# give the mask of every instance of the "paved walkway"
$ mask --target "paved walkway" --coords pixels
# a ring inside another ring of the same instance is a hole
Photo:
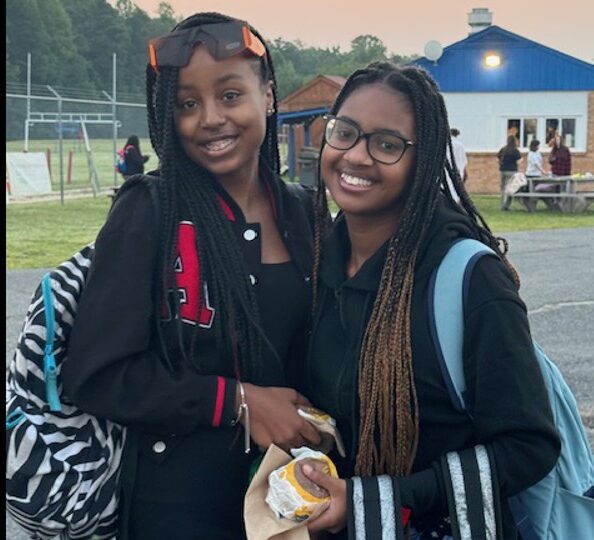
[[[521,295],[527,305],[532,332],[534,336],[560,368],[575,395],[590,436],[590,440],[594,445],[594,270],[594,228],[582,228],[511,233],[504,236],[510,241],[510,260],[516,267],[522,279]],[[6,362],[10,359],[32,292],[43,274],[43,269],[36,270],[8,271],[6,277],[6,313],[7,327]],[[26,540],[26,536],[17,529],[14,523],[8,521],[6,531],[10,540]]]

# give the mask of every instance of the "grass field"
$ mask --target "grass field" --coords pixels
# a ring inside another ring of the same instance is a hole
[[[63,168],[64,186],[66,190],[71,189],[90,188],[89,172],[84,142],[71,139],[63,139]],[[111,139],[91,139],[90,142],[101,189],[114,185],[114,158],[113,143]],[[45,154],[49,149],[51,166],[50,170],[53,190],[59,192],[60,188],[60,167],[59,144],[57,140],[29,140],[29,152],[41,152]],[[151,156],[146,165],[147,170],[157,166],[157,161],[148,139],[140,139],[140,147],[143,154]],[[6,152],[23,152],[23,141],[7,141],[6,146]],[[68,154],[72,150],[72,168],[71,183],[67,184]],[[119,139],[117,146],[118,150],[124,146],[126,139]],[[117,173],[116,178],[118,185],[122,183],[122,176]]]
[[[6,208],[6,270],[27,268],[52,267],[67,259],[76,251],[89,242],[93,241],[105,220],[110,204],[110,200],[105,194],[95,198],[67,199],[63,207],[59,201],[24,204],[9,204]],[[512,206],[512,211],[504,213],[499,210],[499,196],[475,196],[474,200],[493,231],[500,233],[523,230],[558,228],[594,227],[594,211],[575,215],[554,213],[543,208],[529,214],[518,206]]]
[[[83,140],[63,139],[63,174],[65,190],[87,188],[91,188],[86,153]],[[91,139],[90,142],[101,189],[114,186],[114,168],[115,158],[113,148],[113,143],[111,139]],[[40,152],[46,154],[49,149],[50,156],[50,173],[53,191],[60,192],[60,167],[59,144],[57,140],[29,140],[29,152]],[[146,171],[156,168],[158,164],[157,158],[148,139],[140,139],[140,147],[143,155],[149,155],[150,159],[145,166]],[[22,152],[24,145],[23,141],[7,141],[6,146],[6,152]],[[72,154],[72,166],[71,183],[67,183],[68,157],[70,150]],[[118,139],[117,144],[118,150],[125,145],[126,139]],[[119,186],[123,180],[120,174],[116,174],[116,182]],[[287,149],[281,145],[280,151],[282,155],[286,155]]]
[[[98,231],[105,220],[110,204],[110,199],[106,196],[99,196],[95,198],[70,199],[62,206],[59,201],[25,204],[13,204],[7,206],[6,225],[6,269],[49,267],[55,266],[69,257],[86,244],[94,240]]]

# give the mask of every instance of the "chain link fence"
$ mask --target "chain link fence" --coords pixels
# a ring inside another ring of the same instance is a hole
[[[113,119],[113,105],[108,94],[78,89],[54,88],[61,98],[62,163],[60,167],[60,126],[58,122],[60,101],[47,86],[33,85],[28,100],[25,85],[7,84],[6,91],[6,152],[13,152],[43,152],[47,157],[53,191],[59,191],[62,176],[65,190],[90,189],[91,172],[81,124],[84,120],[100,189],[119,184],[123,180],[114,171],[115,157],[113,141],[114,132]],[[142,152],[151,156],[147,166],[156,165],[157,161],[149,141],[144,96],[122,94],[117,97],[116,113],[117,133],[116,149],[122,148],[129,135],[136,134],[140,139]],[[26,126],[28,122],[28,135]]]
[[[26,86],[9,82],[6,87],[6,152],[23,152],[26,147],[29,152],[43,152],[47,158],[53,191],[59,192],[62,177],[65,191],[72,190],[91,189],[91,174],[80,119],[109,119],[103,123],[85,122],[97,175],[98,182],[101,189],[121,184],[123,178],[114,172],[115,158],[113,142],[112,104],[107,93],[77,89],[55,87],[54,91],[62,97],[62,163],[60,167],[60,144],[58,116],[59,100],[47,86],[32,85],[30,97],[28,101]],[[144,96],[127,94],[118,94],[116,109],[117,135],[116,149],[122,148],[130,134],[136,134],[139,138],[142,153],[151,156],[147,164],[148,170],[157,166],[157,158],[150,144]],[[279,126],[279,146],[282,171],[287,168],[288,153],[287,126]],[[28,139],[26,131],[27,118],[29,120]]]

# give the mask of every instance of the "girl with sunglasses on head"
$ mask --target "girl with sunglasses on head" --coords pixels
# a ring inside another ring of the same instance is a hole
[[[410,525],[410,538],[516,538],[516,527],[506,499],[538,481],[551,469],[559,453],[559,444],[543,380],[533,351],[525,306],[518,295],[518,276],[469,197],[455,165],[445,104],[434,81],[421,69],[376,62],[350,76],[336,100],[327,121],[319,175],[341,211],[330,229],[324,230],[328,208],[324,188],[317,195],[316,253],[313,327],[301,391],[317,406],[335,417],[347,450],[347,459],[333,455],[342,480],[305,468],[309,479],[329,491],[332,499],[329,509],[308,525],[310,531],[328,530],[339,538],[359,539],[402,538],[404,529]],[[455,241],[466,238],[478,240],[495,252],[477,261],[470,282],[466,303],[463,363],[468,390],[465,396],[468,413],[453,406],[430,332],[429,297],[431,276]],[[461,508],[473,518],[480,514],[483,524],[473,521],[468,529],[455,511]],[[469,499],[460,500],[461,477],[471,488]],[[447,172],[461,201],[455,204],[446,180]],[[447,467],[451,460],[461,464],[456,475]]]
[[[247,23],[215,13],[200,13],[181,21],[168,35],[150,41],[147,71],[147,107],[151,142],[159,158],[159,169],[146,177],[134,176],[123,185],[96,243],[96,252],[76,318],[63,375],[64,390],[81,409],[128,426],[127,444],[123,461],[120,539],[155,540],[239,539],[243,537],[242,506],[252,462],[272,442],[286,449],[320,442],[319,433],[297,414],[297,405],[309,403],[290,386],[291,354],[303,355],[304,331],[310,312],[314,230],[308,219],[307,195],[287,188],[278,176],[279,165],[274,74],[269,54],[261,38]]]

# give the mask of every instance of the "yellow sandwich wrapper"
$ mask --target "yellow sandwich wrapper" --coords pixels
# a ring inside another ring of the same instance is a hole
[[[247,491],[244,502],[244,521],[248,540],[311,540],[305,524],[286,519],[279,519],[265,501],[268,491],[268,477],[271,472],[289,463],[294,458],[276,446],[272,444],[268,449]]]
[[[335,465],[324,453],[305,447],[290,450],[294,458],[286,465],[272,471],[268,477],[269,489],[265,500],[268,505],[279,518],[289,519],[298,522],[315,519],[329,507],[331,499],[327,491],[320,488],[312,483],[311,486],[317,491],[311,492],[301,485],[299,479],[300,467],[303,463],[313,459],[321,466],[324,473],[336,478],[338,477]]]
[[[246,530],[247,540],[321,540],[326,537],[325,533],[309,534],[306,525],[312,518],[312,514],[308,514],[307,503],[297,519],[279,518],[266,501],[269,491],[269,476],[275,471],[289,464],[295,458],[272,443],[268,449],[261,462],[258,469],[251,482],[244,500],[244,519]],[[322,437],[322,442],[316,447],[312,446],[312,450],[328,453],[335,444],[339,454],[344,458],[345,454],[343,443],[334,418],[322,411],[313,407],[298,406],[297,413],[317,428]],[[336,470],[332,461],[324,456],[320,459],[329,462],[328,471],[336,477]],[[317,516],[323,509],[318,507]],[[288,476],[295,474],[289,471]]]
[[[335,444],[340,456],[344,458],[346,455],[342,439],[336,425],[335,419],[326,413],[313,407],[299,406],[297,409],[298,414],[307,421],[311,423],[320,433],[322,439],[320,444],[316,446],[310,445],[313,450],[317,450],[326,454],[330,452]]]
[[[307,523],[310,519],[299,521],[283,518],[279,518],[266,501],[269,490],[269,476],[275,471],[294,461],[293,457],[273,444],[268,449],[247,491],[244,502],[244,521],[248,540],[316,540],[324,537],[324,533],[317,535],[310,535],[307,529]]]

